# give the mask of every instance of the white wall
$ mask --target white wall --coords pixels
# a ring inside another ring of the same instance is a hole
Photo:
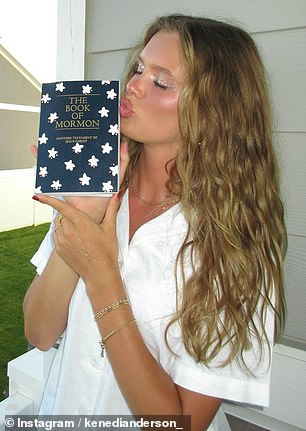
[[[10,169],[29,168],[32,164],[32,158],[29,150],[29,146],[37,141],[41,84],[0,44],[0,123],[1,127],[0,142],[0,170]]]
[[[0,232],[27,226],[36,225],[51,221],[52,211],[48,206],[35,202],[32,198],[34,191],[34,181],[35,167],[27,169],[9,170],[0,171],[0,209]]]

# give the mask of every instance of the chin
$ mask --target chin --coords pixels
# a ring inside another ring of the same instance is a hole
[[[143,134],[137,134],[134,132],[129,129],[131,128],[125,127],[120,126],[120,133],[126,137],[137,142],[142,142]]]

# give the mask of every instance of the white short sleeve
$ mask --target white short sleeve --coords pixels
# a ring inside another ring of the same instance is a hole
[[[274,317],[273,311],[270,308],[267,312],[265,326],[269,340],[269,346],[267,341],[262,340],[263,344],[263,349],[260,356],[260,350],[258,341],[254,338],[252,342],[254,348],[244,353],[244,357],[245,361],[252,373],[248,372],[240,367],[238,363],[234,360],[229,364],[223,367],[215,366],[221,363],[227,355],[228,350],[225,346],[210,367],[198,363],[189,355],[181,344],[179,349],[180,353],[174,360],[169,363],[168,371],[175,383],[187,389],[207,395],[232,401],[264,406],[269,406],[269,395],[271,367],[271,353],[273,349]]]
[[[254,376],[249,375],[248,373],[238,368],[235,362],[223,368],[208,368],[203,365],[195,364],[192,358],[186,358],[175,361],[173,368],[171,371],[173,381],[177,384],[192,391],[215,397],[233,401],[247,403],[255,405],[268,406],[269,402],[270,373],[267,369],[265,373]]]
[[[39,248],[30,261],[36,268],[38,275],[41,275],[48,261],[53,250],[54,246],[52,235],[54,230],[54,218],[56,214],[54,213],[52,221],[50,225],[49,231],[48,231]]]

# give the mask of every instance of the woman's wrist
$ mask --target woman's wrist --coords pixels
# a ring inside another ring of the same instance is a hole
[[[104,267],[99,266],[99,264],[91,263],[91,269],[87,273],[85,282],[87,293],[92,303],[95,312],[122,298],[126,297],[126,293],[124,289],[119,269],[110,268],[106,266]]]

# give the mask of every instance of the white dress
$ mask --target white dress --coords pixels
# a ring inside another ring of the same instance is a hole
[[[267,406],[269,401],[269,391],[270,373],[268,349],[256,370],[256,377],[252,377],[241,370],[234,361],[228,366],[221,368],[208,368],[195,362],[185,349],[181,341],[179,325],[173,325],[170,332],[170,345],[177,355],[172,354],[165,344],[164,331],[169,318],[175,309],[175,280],[174,275],[175,259],[186,232],[186,223],[178,204],[159,216],[140,227],[129,244],[128,192],[123,198],[117,219],[117,233],[119,244],[119,260],[122,277],[139,330],[150,352],[171,377],[176,384],[193,391],[228,400],[256,405]],[[70,303],[68,323],[58,350],[55,356],[41,405],[40,414],[130,415],[131,413],[116,381],[106,354],[102,359],[99,341],[101,337],[83,281],[79,279]],[[32,259],[32,263],[37,266],[37,272],[41,274],[47,262],[53,247],[51,229]],[[267,312],[266,328],[269,339],[273,341],[274,325],[273,312]],[[220,425],[221,416],[217,414],[208,431],[226,430],[225,425]],[[252,365],[256,360],[251,353],[247,355],[247,363]],[[216,360],[216,364],[227,354],[224,348]]]

